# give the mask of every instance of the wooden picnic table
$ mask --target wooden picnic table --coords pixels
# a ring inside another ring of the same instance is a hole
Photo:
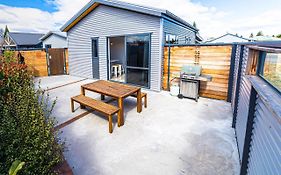
[[[137,111],[139,114],[142,110],[141,88],[129,85],[113,82],[102,80],[98,80],[98,81],[91,83],[86,84],[81,86],[81,94],[85,96],[85,90],[87,90],[101,94],[101,99],[104,100],[104,96],[109,96],[115,99],[117,99],[118,103],[118,107],[120,108],[119,113],[121,120],[119,124],[118,122],[118,126],[120,126],[124,125],[124,99],[127,97],[132,95],[136,93],[137,95]]]

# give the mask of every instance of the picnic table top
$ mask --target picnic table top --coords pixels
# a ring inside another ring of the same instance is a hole
[[[95,81],[95,82],[82,85],[82,88],[92,91],[100,93],[104,95],[106,95],[117,98],[123,98],[128,96],[140,90],[140,87],[133,86],[125,84],[114,82],[102,80],[97,80],[99,81]]]

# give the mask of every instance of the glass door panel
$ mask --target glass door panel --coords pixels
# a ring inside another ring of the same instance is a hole
[[[127,83],[134,84],[147,87],[149,86],[149,73],[150,43],[150,35],[148,34],[146,35],[141,35],[127,36],[126,39],[127,62],[126,69],[126,79]]]

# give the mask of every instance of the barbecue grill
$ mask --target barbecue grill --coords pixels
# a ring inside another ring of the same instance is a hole
[[[180,93],[178,96],[179,98],[183,98],[184,97],[194,99],[197,103],[199,96],[200,81],[199,77],[201,74],[201,66],[197,65],[186,65],[182,67],[180,75]]]

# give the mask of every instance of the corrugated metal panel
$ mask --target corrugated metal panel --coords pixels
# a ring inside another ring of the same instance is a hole
[[[249,106],[250,97],[251,89],[251,84],[247,79],[245,76],[246,69],[247,65],[248,55],[248,48],[244,48],[242,65],[241,70],[241,80],[240,87],[236,87],[241,89],[239,91],[238,102],[238,106],[236,119],[236,123],[235,128],[238,146],[240,161],[241,161],[243,153],[244,144],[245,138],[246,129],[248,116]]]
[[[165,34],[166,33],[177,35],[179,38],[179,43],[177,44],[189,44],[189,43],[184,42],[186,41],[186,39],[185,37],[190,37],[190,44],[193,44],[195,43],[195,32],[191,30],[176,24],[166,19],[164,19],[164,24],[163,29]],[[165,38],[165,35],[164,36]]]
[[[257,101],[253,129],[253,131],[250,151],[248,167],[248,174],[251,175],[281,175],[281,129],[280,118],[279,118],[267,108],[262,99],[258,96]]]
[[[241,45],[237,45],[236,49],[235,62],[234,72],[233,77],[234,75],[233,82],[232,97],[231,103],[233,112],[234,112],[235,106],[236,93],[237,85],[237,80],[239,67],[240,53],[241,49]]]
[[[102,5],[100,5],[77,24],[68,32],[69,54],[69,70],[71,75],[92,78],[92,64],[91,41],[91,37],[99,37],[99,57],[100,79],[107,79],[107,43],[106,38],[110,36],[119,36],[132,34],[151,33],[151,89],[156,90],[160,90],[161,71],[161,57],[159,43],[160,45],[160,18],[142,14]]]

